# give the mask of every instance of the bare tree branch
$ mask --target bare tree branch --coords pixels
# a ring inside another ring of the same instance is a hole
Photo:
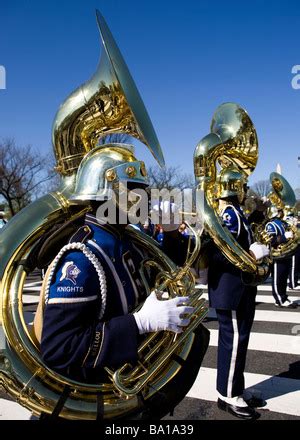
[[[41,188],[41,184],[49,180],[51,177],[47,171],[45,164],[47,161],[41,154],[33,150],[31,146],[23,147],[17,146],[13,138],[0,141],[0,194],[7,204],[9,208],[11,215],[13,215],[28,204],[35,197],[39,194]]]
[[[272,188],[269,180],[260,180],[252,185],[251,188],[258,196],[263,197],[268,195]]]
[[[157,166],[151,166],[147,169],[148,175],[149,186],[152,188],[156,188],[160,190],[164,188],[171,191],[172,189],[176,188],[180,189],[191,188],[194,186],[194,178],[190,175],[182,172],[181,168],[179,166],[175,166],[165,167],[161,168]]]

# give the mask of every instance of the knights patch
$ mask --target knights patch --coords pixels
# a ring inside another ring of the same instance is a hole
[[[65,263],[62,269],[62,274],[60,280],[61,281],[65,279],[71,281],[75,286],[76,284],[76,279],[81,271],[79,269],[73,262],[74,261],[70,261]]]
[[[223,216],[223,220],[225,223],[230,225],[231,224],[231,220],[232,218],[228,213],[224,213]]]
[[[273,225],[269,223],[268,225],[267,223],[266,230],[268,232],[276,232],[274,230],[274,226]]]

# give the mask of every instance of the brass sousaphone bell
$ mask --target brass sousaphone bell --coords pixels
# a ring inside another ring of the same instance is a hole
[[[26,276],[36,267],[41,267],[47,261],[53,259],[58,249],[67,242],[73,224],[80,219],[89,208],[75,203],[72,199],[77,169],[83,157],[95,147],[100,137],[113,133],[125,133],[145,143],[160,165],[164,164],[163,155],[149,116],[121,54],[101,14],[97,10],[97,19],[103,46],[102,54],[98,68],[92,78],[72,93],[61,106],[55,117],[53,128],[53,143],[57,164],[57,169],[62,179],[59,189],[46,195],[32,203],[11,219],[0,236],[1,323],[0,330],[0,385],[14,400],[36,414],[53,414],[61,406],[60,417],[69,419],[93,420],[97,418],[99,394],[103,403],[103,417],[108,420],[126,417],[139,412],[144,406],[140,393],[126,396],[122,395],[113,383],[85,384],[73,381],[54,372],[43,363],[40,356],[39,347],[32,335],[32,329],[26,324],[24,316],[23,289]],[[131,230],[131,239],[146,249],[163,273],[178,275],[177,267],[153,242],[152,238]],[[175,376],[181,367],[175,360],[170,363],[163,362],[150,377],[151,384],[145,384],[144,400],[149,399]],[[181,356],[183,361],[188,357],[193,345],[193,332],[185,340],[172,355]],[[185,269],[180,283],[180,293],[185,292],[184,288],[192,288],[193,280]],[[193,322],[194,327],[203,319],[208,310],[202,299],[198,303],[199,314]],[[201,364],[201,355],[198,347],[196,351],[195,366]],[[51,238],[46,254],[42,252],[47,237]],[[56,251],[52,249],[52,242],[59,246]],[[151,344],[148,362],[152,362]],[[129,386],[128,377],[124,377],[125,382],[124,386]],[[53,228],[60,224],[61,228],[53,232]],[[202,357],[208,344],[203,349]],[[64,395],[64,402],[60,401]]]
[[[259,284],[269,275],[269,260],[265,259],[258,264],[254,258],[242,248],[229,231],[224,226],[218,214],[216,201],[218,197],[216,187],[218,168],[225,169],[233,166],[247,177],[254,171],[258,158],[258,141],[255,128],[247,112],[241,107],[234,103],[224,103],[218,107],[213,116],[211,126],[211,132],[198,143],[194,155],[194,171],[197,184],[196,196],[198,203],[203,206],[205,229],[227,259],[238,268],[242,270],[249,284]]]
[[[280,174],[276,172],[271,172],[269,179],[272,187],[272,191],[267,195],[272,204],[276,206],[279,209],[285,209],[286,207],[293,208],[296,202],[296,198],[295,193],[288,181]]]

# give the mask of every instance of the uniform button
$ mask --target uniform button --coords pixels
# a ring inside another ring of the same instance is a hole
[[[113,257],[111,257],[111,261],[114,262],[115,262],[115,258]]]

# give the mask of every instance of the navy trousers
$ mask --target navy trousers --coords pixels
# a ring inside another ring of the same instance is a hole
[[[298,246],[294,255],[292,256],[291,261],[290,269],[289,274],[289,286],[292,290],[293,289],[298,285],[299,274],[300,258],[300,246]]]
[[[278,260],[275,261],[272,266],[272,293],[276,303],[280,304],[286,301],[287,297],[287,293],[286,292],[288,279],[292,262],[292,258],[291,257]]]
[[[219,323],[218,358],[217,381],[217,389],[220,394],[225,397],[235,397],[243,394],[244,388],[244,372],[248,345],[250,333],[254,318],[255,310],[255,294],[252,289],[248,290],[246,289],[238,306],[237,310],[230,310],[216,309],[217,316]]]

